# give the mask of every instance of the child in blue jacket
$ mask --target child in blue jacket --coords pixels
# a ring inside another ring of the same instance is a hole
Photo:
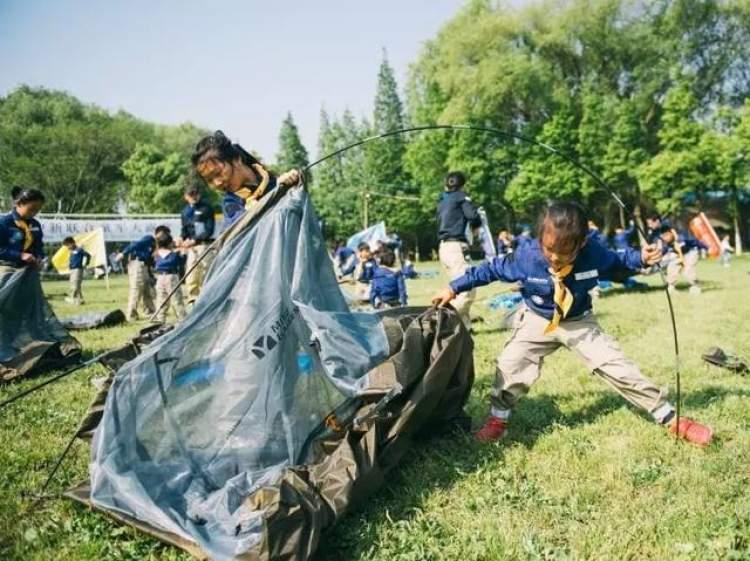
[[[575,353],[593,373],[606,381],[629,402],[645,410],[658,422],[680,437],[694,444],[707,445],[712,439],[712,429],[686,418],[680,418],[679,428],[675,420],[675,409],[666,397],[666,393],[643,375],[637,365],[627,358],[617,342],[604,332],[593,315],[590,291],[601,278],[605,279],[658,263],[662,257],[660,249],[653,245],[640,250],[629,248],[622,252],[616,252],[589,240],[586,214],[581,206],[572,202],[560,202],[549,205],[541,218],[538,238],[519,248],[514,253],[471,268],[462,276],[453,281],[433,299],[434,304],[445,305],[461,293],[494,281],[519,282],[526,309],[522,313],[518,324],[497,361],[496,382],[491,394],[491,410],[485,424],[475,435],[478,441],[489,442],[503,438],[513,408],[540,376],[543,359],[561,347],[567,347]]]

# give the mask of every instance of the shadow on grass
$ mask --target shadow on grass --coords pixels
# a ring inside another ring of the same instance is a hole
[[[437,490],[451,488],[458,482],[487,465],[496,463],[502,459],[509,444],[520,443],[528,448],[533,447],[539,437],[557,425],[571,427],[592,422],[600,417],[627,405],[616,393],[597,392],[598,398],[594,403],[572,413],[562,413],[557,404],[562,399],[544,394],[524,398],[515,410],[508,437],[502,443],[485,445],[475,442],[471,433],[457,432],[443,436],[420,440],[404,458],[399,466],[387,475],[388,483],[364,504],[351,511],[335,526],[323,535],[314,561],[346,561],[364,554],[377,541],[377,528],[394,521],[411,519],[421,510],[425,500]]]
[[[507,439],[496,445],[481,445],[475,442],[471,434],[457,433],[418,441],[410,453],[406,455],[400,465],[387,476],[388,484],[381,489],[364,505],[347,514],[337,525],[323,535],[317,554],[312,558],[316,561],[345,561],[364,554],[378,541],[377,528],[401,520],[410,519],[420,512],[425,500],[437,490],[448,489],[488,464],[494,464],[501,460],[508,446],[516,443],[532,449],[540,437],[559,426],[570,428],[591,423],[604,416],[626,407],[649,424],[654,422],[647,413],[630,405],[614,391],[589,392],[593,402],[572,412],[563,413],[558,404],[581,399],[581,394],[566,396],[540,394],[527,397],[520,401],[515,411]],[[712,386],[686,393],[683,397],[684,408],[702,409],[717,401],[730,396],[750,397],[750,391]]]

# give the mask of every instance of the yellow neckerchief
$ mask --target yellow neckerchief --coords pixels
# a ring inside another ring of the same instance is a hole
[[[24,234],[23,252],[27,252],[31,248],[34,242],[34,236],[28,223],[23,219],[14,220],[16,225]]]
[[[684,256],[681,245],[678,240],[677,232],[672,228],[671,232],[674,238],[672,245],[676,253],[678,258],[678,262],[680,266],[684,266]]]
[[[572,294],[568,288],[563,284],[563,279],[571,273],[574,264],[570,264],[556,271],[551,268],[547,269],[551,275],[554,286],[554,302],[555,308],[552,319],[546,327],[544,331],[545,335],[555,330],[558,326],[561,320],[565,318],[571,307],[574,299]]]
[[[263,196],[270,180],[270,176],[266,170],[259,164],[252,164],[252,167],[257,174],[261,177],[261,181],[258,186],[254,189],[244,187],[234,192],[234,194],[244,199],[245,201],[245,209],[249,210],[256,204],[257,200]]]

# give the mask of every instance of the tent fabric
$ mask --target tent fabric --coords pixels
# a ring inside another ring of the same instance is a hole
[[[367,228],[351,236],[347,241],[346,246],[356,251],[361,243],[366,242],[374,252],[380,245],[390,241],[386,233],[386,227],[385,222],[380,222]]]
[[[384,471],[395,465],[421,427],[459,416],[473,380],[470,337],[451,311],[372,315],[350,312],[339,289],[309,197],[304,188],[275,189],[222,236],[223,247],[211,267],[201,295],[188,317],[120,368],[98,398],[100,411],[88,420],[84,434],[100,419],[93,439],[89,487],[71,491],[71,496],[194,553],[216,560],[253,559],[307,559],[316,546],[321,530],[331,524],[347,507],[382,484]]]
[[[89,312],[62,319],[61,322],[64,327],[69,330],[83,330],[115,326],[126,322],[126,317],[122,310],[117,309],[109,312]]]
[[[0,266],[0,384],[20,377],[38,373],[46,369],[64,366],[78,360],[81,352],[80,344],[68,333],[53,312],[42,291],[39,271],[33,267],[15,268]]]
[[[454,311],[409,308],[388,310],[377,314],[387,323],[390,339],[399,350],[368,374],[371,379],[383,381],[382,391],[399,386],[403,390],[379,409],[384,400],[376,396],[349,399],[337,409],[337,419],[315,432],[303,463],[288,466],[281,470],[274,481],[257,487],[241,503],[263,519],[261,538],[251,548],[233,558],[249,561],[265,561],[276,560],[303,561],[310,558],[318,546],[322,533],[344,514],[358,507],[384,483],[387,473],[396,466],[417,438],[439,432],[452,423],[466,421],[463,408],[472,386],[474,377],[471,337]],[[68,497],[101,511],[152,536],[186,551],[198,559],[219,559],[203,548],[196,541],[158,527],[143,518],[112,509],[103,509],[91,500],[91,488],[87,482],[67,492]]]

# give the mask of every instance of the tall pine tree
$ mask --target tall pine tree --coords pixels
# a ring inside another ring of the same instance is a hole
[[[308,153],[301,141],[297,127],[294,122],[290,111],[282,123],[279,136],[279,151],[276,157],[276,166],[281,173],[291,169],[304,169],[309,163]],[[312,177],[308,175],[306,179],[308,183],[312,183]]]

